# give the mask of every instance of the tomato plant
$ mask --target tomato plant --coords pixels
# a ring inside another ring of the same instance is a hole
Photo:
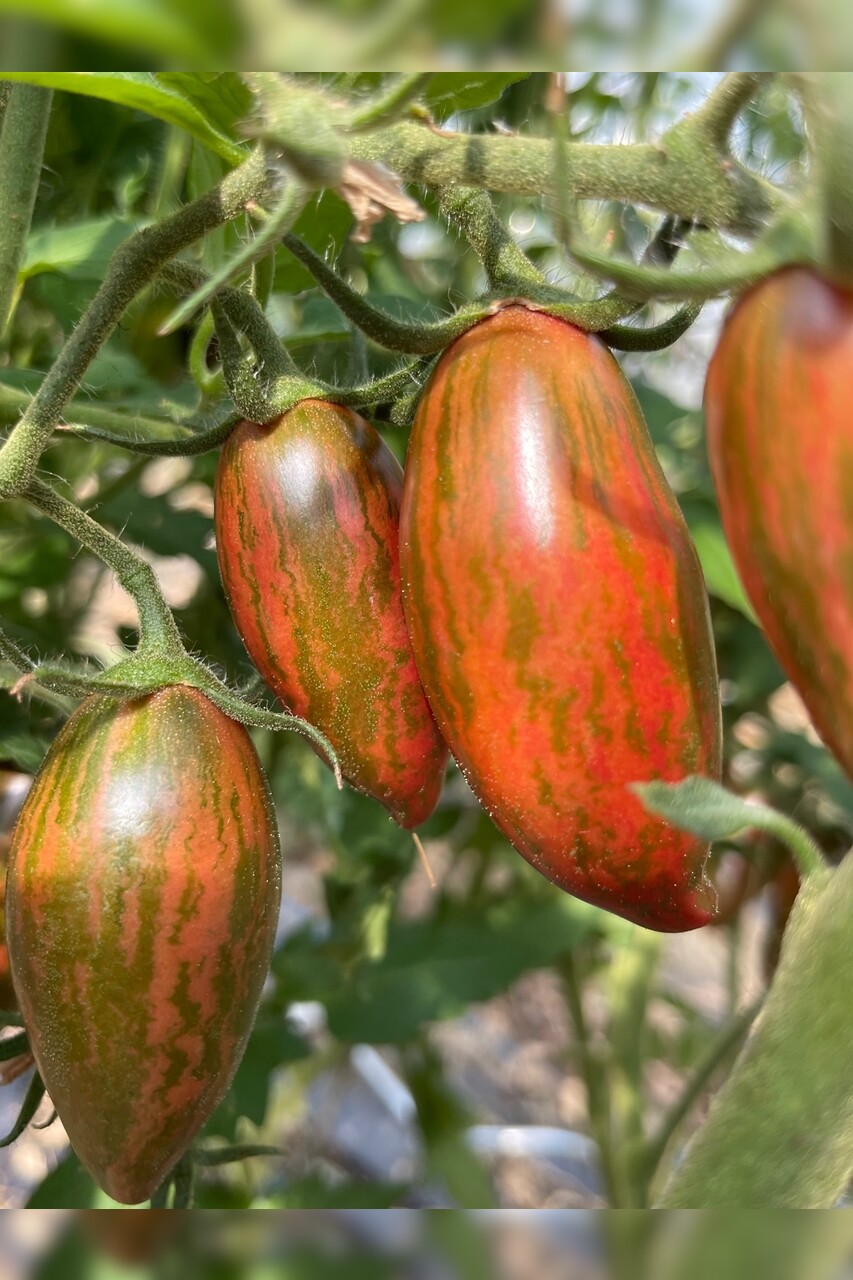
[[[8,1189],[8,1203],[84,1209],[141,1199],[155,1208],[380,1207],[424,1201],[462,1208],[545,1205],[831,1207],[851,1172],[849,989],[853,784],[848,777],[850,438],[843,402],[853,239],[847,77],[683,74],[126,72],[20,72],[0,79],[0,764],[36,778],[15,833],[6,918],[16,994],[0,1032],[10,1126],[0,1141],[0,1183],[14,1164],[47,1172]],[[749,863],[718,928],[706,856]],[[615,1276],[647,1249],[629,1218],[610,1256]],[[277,827],[286,853],[279,910]]]

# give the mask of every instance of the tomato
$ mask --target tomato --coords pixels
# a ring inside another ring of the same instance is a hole
[[[675,781],[694,773],[720,776],[720,703],[707,600],[698,560],[679,508],[662,474],[636,400],[611,353],[598,338],[548,315],[514,304],[472,328],[444,353],[420,401],[410,445],[401,518],[401,564],[405,609],[420,675],[441,731],[476,795],[514,846],[545,876],[575,895],[651,928],[686,931],[711,919],[716,897],[703,872],[708,846],[647,813],[628,784],[653,778]]]
[[[223,714],[197,689],[177,685],[128,703],[92,696],[75,711],[55,741],[27,797],[13,838],[8,873],[7,924],[12,976],[39,1072],[80,1159],[100,1186],[120,1203],[139,1203],[159,1186],[222,1098],[242,1056],[268,970],[280,901],[280,859],[276,824],[264,775],[246,730]]]
[[[257,669],[284,704],[323,731],[337,751],[344,776],[358,789],[382,802],[403,827],[416,827],[430,815],[440,794],[447,756],[418,677],[403,614],[399,580],[398,527],[402,469],[375,429],[352,411],[324,401],[305,400],[268,427],[244,421],[233,431],[222,452],[216,479],[216,535],[220,570],[236,624]]]
[[[794,268],[764,280],[739,299],[730,313],[708,370],[705,394],[708,446],[725,534],[749,597],[778,660],[801,695],[819,733],[847,772],[853,777],[853,420],[850,408],[850,372],[853,367],[853,294],[830,284],[810,269]]]

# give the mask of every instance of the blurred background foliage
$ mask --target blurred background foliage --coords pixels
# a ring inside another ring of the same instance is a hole
[[[609,69],[679,67],[690,69],[841,69],[853,56],[853,20],[843,0],[625,0],[351,0],[133,0],[0,0],[0,67],[5,70],[86,68],[104,70],[117,63],[121,68],[259,66],[308,72],[368,65],[380,69],[530,66],[570,70],[592,65]]]
[[[766,837],[747,838],[715,855],[724,927],[666,941],[566,896],[541,879],[501,838],[453,768],[439,807],[422,831],[440,886],[431,892],[406,833],[394,827],[378,804],[335,786],[330,774],[299,736],[255,734],[278,806],[285,856],[285,896],[279,945],[258,1023],[231,1092],[205,1132],[207,1145],[258,1140],[280,1146],[283,1155],[203,1171],[199,1207],[369,1209],[388,1206],[629,1207],[646,1203],[654,1173],[635,1154],[668,1125],[698,1069],[715,1085],[732,1054],[703,1069],[730,1020],[768,981],[797,881],[785,854]],[[0,422],[12,423],[102,279],[110,254],[124,236],[202,193],[228,169],[221,151],[238,143],[247,94],[234,74],[170,75],[105,76],[104,98],[56,93],[36,211],[13,326],[0,358]],[[754,623],[722,536],[704,450],[701,396],[703,373],[724,309],[719,303],[668,352],[624,358],[662,461],[696,540],[708,583],[723,691],[727,784],[796,816],[833,859],[847,850],[853,830],[853,788],[823,748]],[[253,674],[227,610],[216,567],[211,518],[215,455],[151,461],[59,431],[43,463],[88,511],[151,557],[189,645],[238,682]],[[134,609],[107,572],[46,519],[14,501],[0,507],[0,611],[12,635],[32,653],[111,661],[134,632]],[[386,217],[364,247],[350,242],[351,212],[333,193],[322,194],[303,214],[296,231],[375,301],[398,315],[441,315],[483,286],[476,258],[439,220],[432,196],[418,191],[428,220],[401,228]],[[120,409],[136,429],[171,434],[170,424],[210,405],[187,373],[193,328],[160,339],[156,330],[176,299],[160,286],[141,295],[88,371],[82,394],[87,405]],[[573,135],[593,142],[650,137],[701,100],[716,74],[577,73],[567,76]],[[395,359],[360,340],[284,248],[276,250],[267,315],[301,367],[332,381],[388,371]],[[450,128],[547,132],[544,73],[441,73],[430,86],[436,112]],[[44,1208],[104,1205],[54,1125],[10,1148],[0,1169],[0,1203]],[[737,126],[736,148],[747,162],[779,183],[795,181],[804,157],[801,124],[780,87],[770,84]],[[0,751],[3,784],[33,770],[62,719],[62,707],[1,696]],[[544,200],[501,197],[500,216],[549,278],[585,290],[555,242]],[[587,235],[621,250],[641,246],[654,222],[646,211],[589,203],[582,209]],[[198,251],[208,268],[220,264],[250,233],[245,218],[208,237]],[[11,1123],[25,1081],[2,1090],[0,1117]],[[379,76],[346,76],[347,92],[369,92]],[[378,423],[393,449],[405,455],[405,431]],[[699,1119],[692,1105],[678,1137]]]

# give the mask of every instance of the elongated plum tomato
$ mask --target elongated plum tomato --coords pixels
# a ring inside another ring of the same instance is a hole
[[[99,1186],[120,1203],[139,1203],[157,1188],[222,1099],[242,1056],[269,966],[280,902],[280,859],[277,828],[266,781],[249,735],[194,688],[175,686],[131,702],[91,697],[72,715],[49,752],[23,807],[10,852],[7,903],[7,930],[13,980],[39,1070],[76,1152]]]
[[[382,802],[401,826],[415,828],[431,814],[441,789],[447,754],[420,684],[403,615],[399,578],[398,525],[403,471],[377,432],[354,412],[324,401],[304,400],[269,427],[242,421],[223,447],[216,479],[216,538],[221,573],[236,625],[257,668],[284,705],[322,730],[337,750],[344,776],[359,790]]]
[[[725,533],[748,595],[778,660],[800,693],[821,736],[853,778],[853,294],[828,283],[811,270],[795,268],[766,279],[738,300],[728,317],[708,371],[705,394],[708,447]]]
[[[718,777],[720,766],[720,706],[706,595],[698,561],[678,506],[660,470],[636,400],[612,355],[600,340],[562,321],[517,305],[507,307],[468,331],[441,358],[420,402],[411,439],[401,520],[401,565],[405,607],[418,667],[439,726],[475,793],[512,844],[544,875],[576,896],[661,932],[689,930],[710,920],[716,899],[704,873],[707,845],[648,814],[627,784],[655,778],[674,781],[694,772]]]

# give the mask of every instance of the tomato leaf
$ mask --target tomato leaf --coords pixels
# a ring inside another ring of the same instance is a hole
[[[485,106],[498,100],[508,86],[528,77],[529,72],[471,74],[466,72],[449,72],[432,75],[426,94],[427,102],[435,114],[443,119],[457,112]]]
[[[4,77],[10,80],[19,80],[106,100],[133,109],[139,110],[183,129],[232,164],[238,164],[246,155],[245,147],[212,121],[199,102],[207,106],[207,95],[190,97],[156,73],[140,72],[4,72]],[[109,5],[116,12],[123,12],[125,6]],[[171,56],[175,56],[178,50],[172,49]]]

